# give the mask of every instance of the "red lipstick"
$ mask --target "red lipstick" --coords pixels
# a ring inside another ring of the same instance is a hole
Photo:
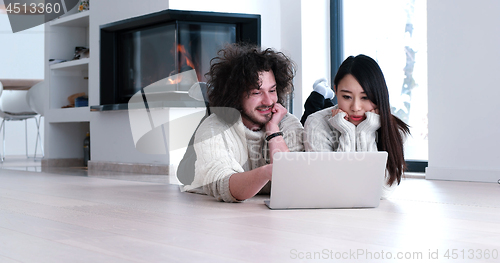
[[[353,115],[350,116],[351,120],[358,122],[356,121],[361,121],[362,120],[364,116],[363,115],[359,116],[351,116]]]

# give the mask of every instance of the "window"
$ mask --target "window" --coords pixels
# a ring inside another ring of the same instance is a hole
[[[408,161],[427,162],[428,158],[427,137],[428,133],[427,120],[427,48],[426,1],[420,0],[382,0],[378,1],[362,0],[336,1],[331,1],[332,6],[342,4],[337,12],[341,12],[341,38],[337,43],[344,47],[342,60],[351,55],[365,54],[375,59],[382,68],[389,90],[391,107],[394,114],[411,126],[411,135],[405,143],[405,156]],[[335,42],[332,40],[332,54],[334,49]],[[332,68],[337,67],[332,58]]]

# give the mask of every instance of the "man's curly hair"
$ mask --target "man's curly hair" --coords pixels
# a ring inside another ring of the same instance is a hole
[[[207,79],[208,93],[209,102],[211,107],[229,107],[241,110],[241,99],[243,94],[248,94],[251,89],[260,88],[259,81],[259,72],[272,70],[275,78],[278,98],[278,102],[283,105],[286,95],[293,92],[293,79],[295,75],[295,66],[293,61],[285,55],[270,48],[263,50],[254,45],[246,44],[230,44],[218,52],[216,57],[211,60],[211,64],[210,71],[205,75]]]

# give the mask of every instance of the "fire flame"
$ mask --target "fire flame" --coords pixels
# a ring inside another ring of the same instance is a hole
[[[180,61],[185,61],[187,66],[191,67],[191,68],[195,69],[195,67],[194,63],[193,63],[190,55],[186,50],[184,46],[180,44],[178,44],[178,48],[177,46],[178,51],[185,59]]]
[[[181,44],[177,44],[172,47],[171,51],[173,55],[176,51],[178,55],[178,68],[173,71],[168,75],[170,75],[167,80],[167,84],[177,84],[182,81],[182,77],[179,73],[187,70],[186,67],[188,67],[195,70],[197,77],[198,81],[201,81],[202,77],[200,73],[200,68],[196,66],[190,54],[187,50],[185,46]]]
[[[177,84],[181,82],[182,80],[182,76],[181,74],[177,74],[173,76],[172,76],[167,79],[168,83],[166,84]]]

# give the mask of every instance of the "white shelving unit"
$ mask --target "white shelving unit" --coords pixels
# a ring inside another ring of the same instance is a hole
[[[45,99],[48,103],[45,109],[45,140],[46,158],[50,160],[71,159],[73,164],[78,159],[83,159],[83,140],[90,127],[90,107],[66,108],[69,104],[68,97],[77,93],[84,93],[88,96],[89,86],[89,74],[90,58],[73,60],[75,47],[88,47],[92,50],[89,44],[90,11],[70,14],[45,24],[45,55],[47,62],[45,76],[47,94]],[[56,59],[67,60],[65,62],[49,65],[48,59]]]
[[[84,122],[88,122],[88,114],[89,108],[87,107],[75,107],[73,108],[69,108],[62,110],[55,109],[51,109],[48,111],[49,115],[47,116],[48,120],[46,120],[50,123],[61,123]]]
[[[56,64],[50,65],[50,69],[52,70],[59,69],[80,70],[84,70],[88,69],[89,60],[91,60],[89,58],[85,58],[83,59],[76,60],[70,61],[68,61]]]
[[[87,27],[88,29],[89,23],[89,17],[90,11],[85,11],[87,12],[83,12],[74,14],[57,19],[49,22],[50,26],[56,26],[77,27]]]

